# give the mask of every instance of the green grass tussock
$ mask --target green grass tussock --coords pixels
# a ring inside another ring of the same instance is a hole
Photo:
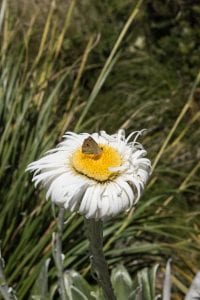
[[[30,182],[30,176],[25,171],[27,165],[55,145],[60,139],[64,130],[86,131],[90,132],[103,129],[111,133],[123,127],[127,132],[147,128],[147,132],[141,139],[153,163],[154,170],[147,188],[135,211],[105,223],[105,253],[111,268],[122,262],[132,276],[144,267],[149,267],[158,262],[163,267],[170,256],[172,260],[173,284],[173,299],[182,299],[196,272],[200,268],[199,211],[199,140],[200,94],[199,85],[200,77],[198,60],[200,31],[199,26],[200,9],[198,1],[178,1],[164,3],[159,0],[134,2],[113,0],[96,3],[89,1],[80,2],[76,1],[45,1],[7,1],[3,0],[1,4],[0,23],[0,197],[0,235],[2,256],[5,260],[5,273],[8,283],[14,287],[19,299],[31,299],[31,291],[45,260],[51,256],[51,242],[52,234],[56,229],[56,209],[47,202],[43,191],[37,192]],[[85,276],[88,281],[93,283],[89,274],[88,245],[82,226],[82,217],[72,216],[65,228],[63,242],[66,269],[74,269]],[[55,269],[50,261],[50,286],[55,283]]]

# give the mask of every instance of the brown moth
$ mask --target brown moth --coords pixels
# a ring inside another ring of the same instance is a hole
[[[82,153],[87,154],[100,155],[102,152],[102,150],[96,142],[92,137],[90,137],[86,138],[83,142],[82,147]]]

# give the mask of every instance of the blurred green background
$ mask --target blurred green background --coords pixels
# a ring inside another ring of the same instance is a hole
[[[147,133],[139,139],[146,149],[153,165],[153,172],[147,188],[134,213],[128,216],[124,215],[105,223],[105,253],[111,269],[119,263],[123,263],[132,276],[144,267],[159,263],[161,270],[169,258],[172,258],[172,299],[183,299],[186,292],[195,274],[200,267],[199,202],[200,189],[199,174],[200,146],[199,142],[200,132],[200,72],[200,5],[199,1],[186,0],[166,1],[157,0],[151,1],[110,0],[96,1],[63,1],[10,0],[1,2],[0,26],[0,235],[2,256],[5,261],[5,273],[8,283],[15,289],[19,299],[31,299],[32,289],[44,262],[51,254],[51,237],[56,228],[56,218],[50,202],[46,202],[44,191],[35,190],[31,182],[31,176],[24,171],[28,163],[38,158],[62,139],[62,134],[67,130],[82,132],[105,130],[110,134],[123,127],[127,133],[144,128],[148,129]],[[66,226],[63,238],[63,249],[66,254],[64,264],[66,269],[74,269],[84,275],[88,282],[95,284],[89,273],[88,243],[84,234],[82,217],[73,216]],[[54,264],[50,261],[50,287],[56,281]],[[161,278],[157,283],[157,289],[160,289]]]

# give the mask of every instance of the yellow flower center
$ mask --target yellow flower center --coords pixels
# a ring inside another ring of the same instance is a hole
[[[80,148],[73,153],[72,158],[72,162],[73,166],[78,172],[96,180],[101,182],[106,181],[116,176],[118,172],[114,171],[110,171],[109,168],[112,167],[118,167],[121,165],[122,161],[119,153],[113,148],[109,146],[105,145],[99,145],[100,148],[101,146],[102,152],[100,155],[82,153],[82,149]]]

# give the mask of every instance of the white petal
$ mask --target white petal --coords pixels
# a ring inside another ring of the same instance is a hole
[[[93,186],[89,187],[88,187],[84,195],[79,208],[79,213],[83,214],[87,214],[87,213],[89,210],[89,206],[92,200],[93,194]]]
[[[79,208],[81,200],[84,194],[86,189],[88,186],[87,184],[81,183],[83,184],[79,184],[79,186],[75,185],[68,187],[69,191],[66,196],[65,198],[64,205],[65,208],[70,210],[71,211],[77,211]]]
[[[101,198],[101,202],[100,200],[98,204],[99,209],[98,218],[104,218],[109,215],[109,207],[110,209],[109,199],[107,193],[105,194],[103,194]]]
[[[138,201],[141,195],[140,185],[138,179],[133,177],[132,176],[131,183],[133,183],[137,191],[137,196],[136,201]]]
[[[89,210],[86,215],[87,218],[91,218],[95,217],[96,213],[98,210],[98,204],[100,203],[102,195],[102,186],[100,184],[96,184],[98,185],[92,187],[93,189],[93,196],[90,202],[89,209]]]
[[[116,215],[119,212],[120,208],[119,198],[118,198],[120,191],[118,186],[114,183],[110,183],[108,189],[109,202],[110,206],[109,215],[112,216]]]
[[[44,182],[44,184],[50,180],[51,180],[57,175],[59,175],[66,172],[65,168],[61,167],[62,168],[59,168],[46,172],[39,174],[33,177],[33,181],[35,182],[35,186],[37,186],[40,182]]]
[[[132,206],[134,201],[134,194],[132,189],[128,183],[120,178],[116,179],[116,181],[120,186],[124,192],[124,194],[125,192],[128,198],[129,206]]]

